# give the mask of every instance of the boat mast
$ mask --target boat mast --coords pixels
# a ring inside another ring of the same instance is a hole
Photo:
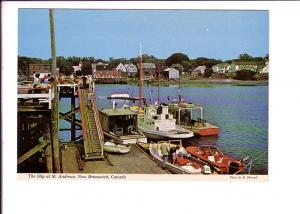
[[[140,50],[139,65],[140,70],[139,73],[139,108],[141,111],[142,107],[142,46],[140,42]]]
[[[160,103],[160,65],[158,64],[157,68],[158,66],[158,107]]]

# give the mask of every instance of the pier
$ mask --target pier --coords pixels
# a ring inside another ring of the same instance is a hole
[[[108,154],[103,151],[104,136],[99,118],[94,87],[94,83],[84,86],[73,83],[74,84],[57,84],[57,90],[50,89],[46,90],[34,90],[29,87],[19,86],[18,91],[18,173],[39,172],[46,172],[51,173],[55,172],[53,142],[53,122],[59,125],[59,121],[52,121],[51,116],[53,109],[53,98],[58,95],[58,105],[62,99],[70,99],[70,107],[66,113],[58,112],[58,120],[64,120],[70,123],[70,128],[58,128],[58,131],[70,131],[71,140],[68,142],[58,142],[59,172],[64,173],[99,173],[144,174],[164,174],[169,172],[164,170],[158,165],[136,145],[132,145],[131,151],[127,154]],[[76,137],[76,131],[82,131],[82,135]],[[80,119],[75,118],[76,113],[79,113]],[[74,105],[78,102],[78,106]]]

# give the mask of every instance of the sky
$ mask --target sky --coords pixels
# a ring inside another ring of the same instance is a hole
[[[55,35],[57,56],[77,56],[81,57],[90,56],[106,60],[110,58],[133,58],[139,54],[139,47],[141,42],[143,54],[153,55],[159,58],[166,58],[172,54],[178,52],[186,54],[191,58],[204,57],[225,60],[238,58],[239,54],[247,53],[252,56],[259,56],[264,57],[269,51],[269,16],[268,11],[192,10],[85,10],[55,9]],[[18,55],[47,59],[51,57],[50,44],[49,9],[19,9],[18,18]]]

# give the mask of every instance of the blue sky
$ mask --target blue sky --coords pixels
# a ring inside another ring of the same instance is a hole
[[[153,55],[160,58],[166,58],[177,51],[187,54],[190,58],[205,57],[225,60],[236,58],[242,53],[247,53],[253,56],[265,56],[269,51],[269,15],[267,11],[188,10],[65,10],[55,10],[56,51],[58,56],[91,56],[104,59],[111,57],[117,58],[122,57],[129,58],[136,57],[139,52],[139,45],[141,41],[143,48],[143,53]],[[49,13],[47,9],[19,9],[18,26],[18,55],[36,57],[45,59],[51,57],[50,46]]]

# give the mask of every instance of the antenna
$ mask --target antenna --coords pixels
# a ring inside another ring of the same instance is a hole
[[[139,65],[140,69],[139,76],[139,86],[140,84],[139,89],[139,108],[141,111],[142,107],[142,45],[140,42],[140,54]]]

